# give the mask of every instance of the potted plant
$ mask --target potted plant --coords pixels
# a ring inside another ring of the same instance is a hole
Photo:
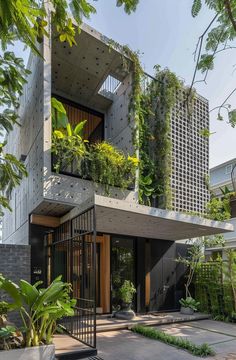
[[[187,297],[186,299],[182,299],[180,300],[181,308],[180,310],[181,314],[189,315],[193,315],[194,311],[197,311],[198,307],[201,304],[191,297]]]
[[[119,297],[121,304],[121,309],[115,313],[115,317],[121,319],[129,320],[135,317],[135,312],[131,309],[133,297],[136,292],[136,290],[132,282],[128,280],[125,280],[119,291]]]
[[[0,358],[7,360],[14,360],[18,358],[41,360],[52,360],[55,356],[55,349],[53,343],[53,336],[57,327],[55,322],[65,316],[73,316],[76,300],[70,298],[71,285],[61,281],[61,276],[55,279],[49,287],[45,288],[39,288],[40,282],[33,285],[23,280],[19,281],[19,286],[4,277],[0,274],[0,290],[4,291],[12,298],[12,302],[8,304],[8,311],[15,310],[20,314],[23,326],[19,329],[14,326],[8,325],[3,325],[0,329]]]

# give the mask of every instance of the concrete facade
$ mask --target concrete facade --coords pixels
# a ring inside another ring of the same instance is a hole
[[[133,155],[132,135],[133,129],[132,121],[128,121],[128,107],[132,81],[131,75],[120,70],[122,63],[120,53],[115,50],[110,50],[103,36],[87,25],[83,25],[81,36],[77,39],[80,46],[72,49],[56,40],[45,38],[40,50],[45,61],[30,54],[28,65],[31,74],[28,78],[28,82],[25,86],[23,95],[20,100],[20,106],[19,113],[21,121],[21,127],[15,127],[8,137],[7,151],[13,153],[18,159],[22,155],[26,156],[25,163],[29,176],[21,182],[20,186],[13,190],[10,203],[13,212],[6,211],[3,220],[3,243],[18,244],[29,244],[29,214],[33,213],[44,215],[61,216],[74,207],[82,204],[95,193],[103,195],[105,192],[103,187],[94,185],[91,181],[63,175],[52,172],[51,146],[51,93],[64,96],[69,100],[73,100],[82,105],[86,105],[104,114],[105,124],[105,139],[111,142],[128,154]],[[99,90],[109,74],[114,75],[120,80],[120,86],[112,96],[112,101],[98,93]],[[111,190],[111,197],[122,199],[132,202],[136,202],[137,196],[134,191],[122,190],[115,188]],[[63,75],[58,77],[58,67]],[[80,92],[80,86],[84,90]]]
[[[134,120],[129,118],[129,102],[132,85],[132,74],[129,70],[130,59],[125,59],[126,67],[124,67],[124,59],[118,50],[110,47],[106,38],[98,32],[87,25],[83,24],[81,33],[76,39],[78,46],[70,48],[68,44],[62,43],[53,36],[45,37],[40,49],[44,60],[31,55],[28,66],[31,72],[22,97],[20,107],[21,127],[17,127],[9,134],[7,151],[11,152],[20,158],[23,154],[26,158],[25,162],[29,175],[13,192],[11,202],[12,212],[7,211],[3,219],[3,243],[29,244],[30,214],[61,217],[76,207],[81,210],[94,194],[105,195],[104,187],[94,185],[91,181],[52,172],[51,140],[52,127],[51,114],[51,94],[64,97],[79,104],[100,112],[104,115],[104,138],[128,154],[133,155],[134,149],[132,140],[134,125]],[[204,99],[197,97],[192,115],[194,124],[190,127],[192,132],[188,134],[186,113],[179,113],[174,109],[171,121],[171,137],[173,144],[172,185],[174,193],[173,210],[181,211],[185,210],[202,211],[204,202],[208,196],[203,181],[204,173],[208,164],[208,140],[202,139],[197,135],[202,128],[208,127],[208,104]],[[115,188],[111,189],[110,197],[114,200],[120,200],[133,205],[137,204],[137,177],[134,191],[122,190]],[[115,78],[119,85],[112,93],[106,86],[106,81],[109,76]],[[110,92],[110,96],[104,96],[104,91]],[[179,214],[172,215],[177,219]]]

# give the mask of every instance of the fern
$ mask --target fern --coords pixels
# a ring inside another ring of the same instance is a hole
[[[201,10],[202,4],[201,0],[194,0],[192,7],[191,13],[192,11],[192,16],[195,17],[199,14],[200,10]]]

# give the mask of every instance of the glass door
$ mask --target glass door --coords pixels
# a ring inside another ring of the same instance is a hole
[[[113,236],[111,240],[111,305],[113,311],[119,308],[120,302],[118,294],[120,288],[123,284],[125,280],[129,280],[135,285],[135,248],[134,244],[135,242],[133,238],[124,238],[126,237]]]

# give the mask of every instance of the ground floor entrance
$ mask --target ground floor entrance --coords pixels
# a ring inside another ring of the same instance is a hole
[[[94,233],[91,226],[89,230],[87,225],[81,225],[77,218],[63,224],[53,230],[31,224],[32,274],[32,282],[43,280],[45,284],[50,284],[53,278],[62,275],[63,280],[71,283],[73,288],[73,296],[77,299],[88,299],[96,314],[109,314],[118,309],[120,304],[119,290],[126,279],[134,284],[136,291],[133,302],[133,309],[138,313],[157,311],[176,310],[179,306],[178,301],[182,295],[183,285],[183,267],[175,261],[176,257],[186,253],[186,246],[182,244],[177,244],[173,241],[150,239],[121,235]]]

